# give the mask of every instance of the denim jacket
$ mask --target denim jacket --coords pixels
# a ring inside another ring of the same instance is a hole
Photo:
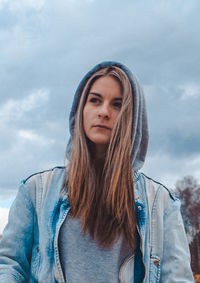
[[[0,243],[0,283],[28,282],[53,282],[65,283],[59,257],[58,238],[60,228],[65,219],[70,208],[67,194],[62,188],[64,176],[64,167],[57,167],[50,170],[42,172],[32,175],[21,183],[17,196],[11,207],[7,226],[4,230],[2,239]],[[128,258],[119,273],[119,282],[131,283],[154,283],[158,282],[169,283],[177,282],[184,283],[194,282],[190,264],[190,255],[180,211],[180,202],[167,188],[144,175],[143,173],[136,172],[134,177],[135,195],[135,202],[137,214],[137,226],[139,238],[138,245],[136,250],[133,265],[133,257]]]

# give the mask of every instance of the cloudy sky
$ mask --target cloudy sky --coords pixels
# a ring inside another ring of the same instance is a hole
[[[73,95],[78,84],[84,74],[97,63],[107,60],[113,60],[121,62],[128,66],[136,75],[144,86],[148,110],[150,133],[149,150],[143,172],[170,187],[174,186],[177,180],[187,175],[192,175],[200,180],[200,117],[199,113],[200,105],[200,20],[199,16],[200,4],[199,0],[147,0],[136,1],[132,0],[123,1],[119,0],[63,0],[57,1],[47,0],[0,0],[0,156],[1,160],[0,175],[0,223],[5,220],[5,216],[16,192],[20,181],[32,173],[63,164],[65,148],[68,138],[68,117]]]

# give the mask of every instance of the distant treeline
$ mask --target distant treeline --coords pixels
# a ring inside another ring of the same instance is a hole
[[[179,199],[180,197],[181,203],[181,211],[188,240],[190,248],[191,258],[191,263],[192,269],[194,274],[200,274],[200,185],[194,177],[190,176],[187,176],[180,180],[176,183],[176,187],[178,194]]]

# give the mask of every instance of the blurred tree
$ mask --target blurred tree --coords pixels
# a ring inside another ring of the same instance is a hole
[[[200,185],[197,181],[193,176],[186,176],[181,180],[177,181],[176,186],[177,192],[178,190],[178,195],[181,201],[181,211],[189,244],[190,246],[191,257],[191,261],[192,269],[195,274],[200,274]]]

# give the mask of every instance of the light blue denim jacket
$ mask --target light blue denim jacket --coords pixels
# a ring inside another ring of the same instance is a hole
[[[64,283],[64,279],[59,258],[58,239],[60,228],[66,217],[70,207],[67,198],[67,194],[62,188],[64,176],[64,167],[57,167],[50,170],[38,173],[31,176],[21,183],[17,196],[10,210],[8,223],[3,233],[2,239],[0,243],[0,283],[25,282],[30,279],[30,282],[55,282]],[[186,237],[180,212],[180,202],[167,188],[144,175],[143,173],[136,172],[134,177],[135,191],[135,204],[136,204],[139,240],[135,255],[135,263],[133,264],[132,257],[128,259],[120,272],[119,282],[132,283],[150,282],[154,283],[158,282],[169,283],[177,282],[184,283],[194,282],[193,276],[190,266],[190,255]]]

